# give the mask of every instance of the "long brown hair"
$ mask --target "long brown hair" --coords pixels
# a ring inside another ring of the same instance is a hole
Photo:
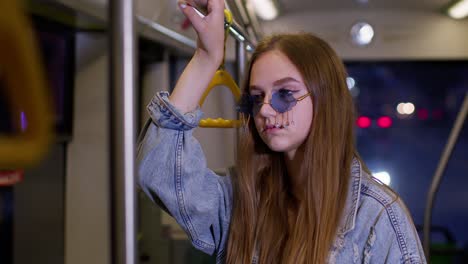
[[[254,253],[258,252],[258,263],[325,263],[337,232],[346,198],[350,174],[350,169],[355,150],[353,130],[354,114],[354,105],[346,83],[347,74],[342,62],[326,42],[310,33],[274,35],[263,40],[257,47],[252,56],[243,88],[243,93],[248,93],[252,65],[261,55],[269,51],[278,50],[287,56],[301,74],[308,89],[312,94],[313,106],[313,115],[312,126],[308,136],[299,149],[305,154],[299,174],[304,181],[304,199],[297,203],[291,197],[291,192],[282,153],[272,152],[261,139],[256,129],[252,118],[241,132],[238,146],[237,175],[233,177],[234,197],[226,259],[227,263],[251,263]],[[291,227],[288,223],[288,210],[296,205],[296,224]]]

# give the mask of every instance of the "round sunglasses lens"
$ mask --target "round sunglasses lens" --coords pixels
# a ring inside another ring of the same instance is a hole
[[[277,112],[282,113],[289,111],[295,104],[296,102],[295,98],[289,93],[283,93],[279,91],[272,94],[271,104],[272,106]]]

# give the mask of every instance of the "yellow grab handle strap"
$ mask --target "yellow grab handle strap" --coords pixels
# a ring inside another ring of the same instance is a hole
[[[19,1],[0,1],[0,9],[3,13],[0,17],[0,67],[2,74],[3,87],[15,120],[19,120],[19,116],[22,111],[27,119],[27,127],[25,131],[10,137],[0,135],[0,168],[22,168],[36,163],[45,155],[52,137],[52,124],[51,105],[47,91],[44,78],[31,29],[26,18],[18,5]]]
[[[227,71],[223,70],[217,70],[213,78],[202,96],[201,101],[200,99],[199,105],[202,106],[206,98],[213,88],[219,86],[225,86],[229,88],[235,99],[236,103],[240,100],[241,92],[239,88],[231,76]],[[225,120],[221,118],[214,119],[209,118],[205,119],[202,119],[199,124],[200,127],[221,128],[233,128],[238,127],[242,124],[240,120]]]
[[[207,88],[203,94],[201,99],[198,105],[202,106],[207,96],[215,86],[225,86],[229,88],[231,92],[234,96],[236,103],[240,100],[241,92],[239,88],[234,80],[228,72],[224,70],[224,54],[223,57],[223,61]],[[214,119],[209,118],[205,119],[202,119],[199,124],[200,127],[219,128],[231,128],[240,127],[241,123],[241,120],[227,120],[220,118]],[[225,55],[226,42],[229,32],[229,28],[233,21],[231,12],[225,8],[224,12],[225,16],[225,21],[227,25],[225,33],[224,52]]]
[[[236,128],[241,126],[241,121],[239,120],[228,120],[220,118],[215,119],[207,118],[208,119],[204,119],[200,120],[199,126],[201,127],[210,128]]]
[[[229,88],[234,97],[237,103],[241,96],[241,92],[240,89],[235,82],[231,76],[227,71],[223,70],[217,70],[215,74],[207,88],[203,94],[201,99],[199,103],[200,107],[204,102],[206,98],[213,88],[217,86],[225,86]]]
[[[228,9],[224,9],[225,20],[228,25],[230,26],[233,22],[232,14]]]

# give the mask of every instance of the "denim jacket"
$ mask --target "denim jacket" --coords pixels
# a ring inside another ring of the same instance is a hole
[[[156,94],[148,107],[151,119],[146,126],[138,146],[137,160],[139,183],[145,193],[171,215],[186,232],[194,247],[208,254],[216,254],[218,263],[224,263],[225,252],[231,215],[233,194],[230,174],[221,177],[206,167],[206,161],[201,146],[192,135],[193,129],[197,127],[203,113],[199,109],[183,114],[170,104],[167,91]],[[334,242],[329,252],[328,263],[426,263],[421,244],[410,215],[402,201],[363,170],[359,161],[355,158],[352,163],[350,185],[342,219]],[[255,255],[252,263],[258,262]]]

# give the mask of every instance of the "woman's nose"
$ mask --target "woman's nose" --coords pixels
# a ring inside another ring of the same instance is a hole
[[[260,105],[260,110],[259,112],[262,116],[267,117],[272,117],[276,115],[277,113],[272,107],[269,99],[266,98],[269,98],[265,96],[264,100],[261,106]]]

